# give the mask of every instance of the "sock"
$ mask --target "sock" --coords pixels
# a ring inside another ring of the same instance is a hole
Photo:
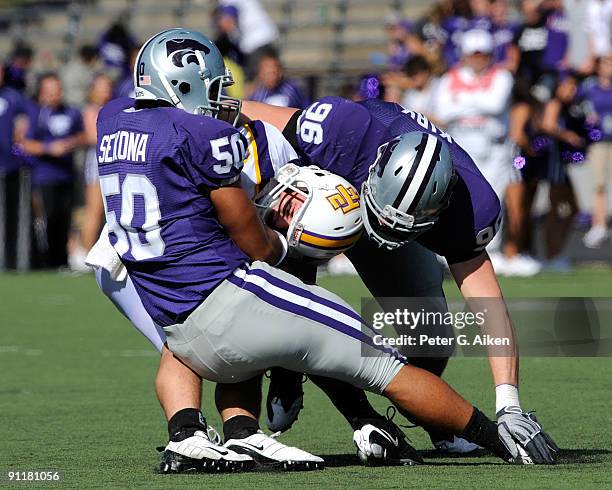
[[[174,414],[168,422],[168,428],[169,438],[171,441],[178,442],[193,436],[196,431],[202,431],[206,432],[207,428],[206,420],[200,410],[193,408],[185,408]]]
[[[224,422],[223,427],[224,440],[227,441],[231,439],[243,439],[255,433],[260,429],[257,420],[247,416],[239,415],[230,418]]]
[[[474,408],[472,415],[461,436],[469,441],[477,444],[489,450],[502,459],[509,461],[512,457],[502,442],[499,436],[497,426],[494,422],[489,419],[475,407]]]
[[[359,429],[363,424],[360,422],[364,419],[375,419],[386,420],[386,418],[378,413],[371,405],[364,391],[349,384],[329,378],[310,375],[309,378],[320,388],[324,391],[338,411],[344,416],[354,430]]]

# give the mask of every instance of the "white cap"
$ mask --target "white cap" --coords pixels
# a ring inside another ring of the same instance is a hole
[[[493,48],[493,36],[487,31],[479,29],[475,29],[464,32],[461,38],[461,50],[463,55],[470,55],[479,52],[488,54],[492,52]]]

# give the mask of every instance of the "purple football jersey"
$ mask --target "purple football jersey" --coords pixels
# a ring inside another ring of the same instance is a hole
[[[25,106],[24,101],[20,93],[9,87],[0,87],[0,171],[7,173],[13,170],[19,166],[19,158],[12,153],[14,127],[16,117],[25,111]]]
[[[449,135],[437,128],[423,115],[405,109],[400,105],[373,99],[357,103],[338,97],[325,97],[312,105],[299,116],[295,144],[306,165],[314,164],[344,177],[359,189],[367,177],[369,168],[376,159],[378,146],[402,134],[414,131],[424,131],[437,136],[447,143],[459,178],[452,195],[450,205],[441,215],[436,225],[417,239],[423,245],[447,259],[449,263],[465,261],[480,254],[498,230],[501,221],[499,200],[490,185],[470,157]]]
[[[133,74],[129,73],[121,79],[117,81],[114,87],[113,94],[113,98],[117,98],[128,97],[133,98],[135,93],[134,83],[133,78]]]
[[[82,115],[77,107],[61,106],[57,108],[52,108],[31,103],[28,108],[29,123],[26,138],[47,143],[73,136],[83,131]],[[45,155],[31,158],[33,169],[33,185],[52,185],[60,183],[71,183],[74,178],[74,153],[70,152],[60,157]]]
[[[212,190],[239,180],[247,145],[243,136],[227,123],[208,117],[189,114],[179,109],[167,107],[136,110],[132,98],[111,100],[100,112],[97,127],[98,137],[97,156],[110,240],[126,267],[147,312],[157,323],[165,326],[181,322],[206,298],[215,287],[248,259],[229,237],[217,218],[216,212],[208,194]]]

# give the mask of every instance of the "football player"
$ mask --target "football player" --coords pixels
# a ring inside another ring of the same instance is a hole
[[[496,412],[500,429],[508,439],[537,441],[529,455],[534,462],[547,460],[539,451],[544,433],[538,422],[520,408],[518,393],[518,355],[511,321],[485,247],[497,233],[501,220],[499,200],[468,154],[449,135],[432,124],[425,116],[396,104],[371,99],[357,103],[337,97],[325,97],[304,110],[277,107],[255,102],[243,102],[242,111],[247,117],[267,121],[277,126],[296,150],[304,164],[314,164],[344,177],[363,193],[362,213],[367,234],[347,254],[374,297],[420,297],[443,298],[442,273],[434,252],[444,257],[459,288],[474,310],[484,308],[478,298],[487,298],[489,309],[486,328],[510,339],[512,352],[502,356],[491,354],[489,360],[496,392]],[[368,419],[381,417],[372,408],[364,394],[347,386],[343,390],[335,381],[326,391],[336,406],[352,424],[355,430],[354,439],[363,458],[375,462],[376,457],[367,441],[372,432]],[[270,425],[280,430],[287,429],[294,421],[301,405],[300,379],[283,372],[283,382],[272,382],[267,402]],[[453,435],[429,430],[435,447],[452,452],[467,452],[475,448]],[[448,359],[443,355],[437,358],[413,358],[411,362],[441,376]],[[498,300],[493,307],[490,298]]]
[[[230,471],[250,467],[252,459],[220,446],[217,432],[208,427],[201,411],[201,378],[175,358],[164,344],[166,340],[160,321],[154,320],[144,307],[136,288],[108,236],[118,236],[116,246],[124,250],[126,235],[129,247],[138,250],[149,250],[163,238],[149,232],[143,236],[144,243],[122,232],[118,221],[131,213],[145,213],[144,222],[157,212],[156,199],[161,200],[151,188],[149,176],[128,175],[125,179],[145,182],[142,194],[136,190],[119,203],[115,194],[117,173],[108,176],[102,176],[102,182],[107,222],[100,238],[88,256],[88,263],[96,268],[96,278],[101,288],[119,309],[162,354],[156,381],[157,394],[168,420],[169,442],[162,457],[161,471],[168,472],[197,470],[212,471]],[[180,105],[203,115],[216,117],[222,112],[233,121],[238,114],[239,101],[224,97],[220,88],[232,83],[231,75],[225,69],[214,44],[199,34],[177,29],[158,35],[160,42],[166,41],[166,59],[159,58],[164,70],[156,88],[151,85],[151,75],[138,72],[144,64],[143,58],[151,54],[143,48],[139,58],[141,64],[135,65],[135,85],[140,86],[139,95],[144,101],[133,107],[133,101],[124,99],[108,105],[104,112],[142,112],[149,107],[151,97],[159,97],[159,89],[168,98],[162,79],[168,83],[168,77],[186,67],[192,71],[193,79],[181,83],[205,84],[205,91],[199,86],[190,97],[185,85],[177,87],[182,99]],[[258,187],[249,185],[260,173],[260,165],[267,170],[298,157],[275,127],[256,121],[244,128],[242,136],[234,131],[229,137],[213,138],[214,132],[197,142],[206,149],[207,141],[212,157],[217,160],[242,157],[247,149],[246,170],[253,176],[245,181],[246,191],[254,195]],[[245,435],[240,425],[229,423],[224,429],[226,438],[258,449],[255,455],[258,461],[288,469],[315,469],[321,467],[323,460],[297,448],[289,447],[257,430]],[[134,159],[138,151],[144,151],[149,137],[126,131],[100,137],[98,156],[101,166],[123,158]],[[353,230],[356,241],[362,230],[359,209],[351,217],[359,223],[358,230]],[[187,142],[195,127],[184,128],[177,138],[184,137]],[[200,56],[206,59],[208,72],[200,73]],[[229,173],[230,169],[215,163],[212,170]],[[183,176],[178,176],[167,188],[182,184]],[[182,148],[180,138],[174,148]],[[225,417],[230,418],[235,412],[229,411]],[[194,150],[191,157],[201,158]],[[172,106],[171,98],[168,103],[158,104]],[[148,127],[154,125],[151,121],[146,121]],[[111,208],[119,204],[119,211]],[[348,186],[345,180],[335,177]],[[154,63],[148,58],[149,67]]]
[[[174,28],[154,36],[141,49],[135,66],[136,102],[123,98],[107,104],[98,117],[98,159],[109,237],[129,275],[147,313],[165,331],[171,353],[166,353],[203,377],[221,383],[241,383],[255,377],[272,366],[334,378],[384,395],[402,411],[422,424],[447,430],[489,449],[506,461],[516,461],[520,448],[543,443],[543,463],[553,459],[553,447],[539,439],[502,442],[496,426],[437,377],[407,363],[396,351],[373,344],[372,333],[358,315],[337,297],[320,288],[306,284],[270,265],[282,262],[289,246],[283,235],[263,225],[245,191],[237,183],[247,147],[244,137],[232,126],[214,117],[237,110],[235,101],[221,95],[227,74],[216,47],[201,34]],[[180,409],[170,417],[169,426],[177,428],[174,450],[186,446],[188,458],[202,455],[201,447],[192,448],[188,442],[194,435],[207,440],[206,427],[195,408]],[[211,440],[202,461],[231,467],[244,466],[249,458],[238,457],[245,447],[227,442],[223,450]],[[181,451],[167,450],[171,464],[183,461]],[[192,403],[199,403],[199,392]]]
[[[241,176],[241,185],[250,197],[254,197],[265,184],[272,190],[269,194],[261,192],[266,198],[273,197],[277,208],[290,202],[299,203],[300,212],[295,215],[284,212],[286,221],[276,225],[292,237],[292,248],[301,254],[321,261],[343,252],[356,242],[363,230],[359,206],[359,197],[355,189],[343,179],[319,169],[300,168],[288,165],[278,171],[285,162],[297,159],[297,154],[276,128],[260,121],[252,121],[240,129],[246,139],[248,153]],[[142,304],[131,280],[125,273],[125,267],[109,242],[106,228],[88,256],[88,263],[96,267],[96,278],[101,289],[142,334],[162,353],[162,362],[156,380],[157,393],[169,419],[169,450],[176,451],[208,442],[195,436],[189,438],[189,444],[176,445],[177,434],[176,425],[182,414],[172,420],[176,410],[168,408],[190,400],[181,400],[181,393],[195,393],[200,380],[170,358],[164,345],[166,338],[162,328],[149,315]],[[242,419],[249,427],[243,428],[235,420],[223,426],[225,438],[239,444],[237,435],[248,434],[240,444],[247,444],[256,460],[267,464],[292,462],[286,469],[314,469],[322,460],[303,451],[282,445],[279,441],[273,441],[261,432],[251,433],[251,419]],[[398,446],[393,454],[387,453],[387,459],[400,458],[403,463],[421,462],[421,458],[408,443],[400,429],[390,421],[379,420],[374,423],[394,436]],[[223,399],[236,391],[235,385],[219,385],[217,399]],[[187,380],[191,377],[196,387],[179,390],[175,379]],[[290,270],[299,274],[305,270],[295,260]],[[271,216],[278,213],[269,213],[274,206],[268,200],[268,206],[259,206]],[[241,412],[224,411],[228,419]],[[174,465],[179,470],[189,469],[188,464]],[[163,470],[172,471],[172,466],[162,462]],[[259,410],[260,403],[252,403],[254,412]],[[339,202],[343,196],[348,196],[349,202]],[[293,193],[298,199],[284,199]],[[301,190],[305,185],[306,193]],[[243,391],[250,392],[243,386]],[[261,448],[258,453],[254,448]]]

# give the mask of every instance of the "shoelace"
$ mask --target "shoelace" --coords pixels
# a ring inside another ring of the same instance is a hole
[[[306,374],[302,373],[302,378],[301,383],[304,384],[308,381],[309,378],[308,377]],[[271,379],[271,370],[269,370],[265,372],[264,375],[267,379]]]
[[[214,444],[218,445],[222,445],[222,439],[219,433],[215,428],[211,426],[207,426],[206,433],[209,440]]]
[[[210,442],[216,445],[222,445],[222,439],[219,433],[215,428],[211,426],[207,426],[206,432],[202,431],[195,431],[198,432],[203,432],[206,436]],[[163,452],[165,450],[165,446],[156,446],[156,450],[159,452]]]
[[[389,422],[393,422],[394,418],[397,413],[397,409],[393,406],[388,406],[386,412],[385,416]],[[400,427],[408,429],[411,429],[419,427],[417,424],[408,425],[396,424]]]

